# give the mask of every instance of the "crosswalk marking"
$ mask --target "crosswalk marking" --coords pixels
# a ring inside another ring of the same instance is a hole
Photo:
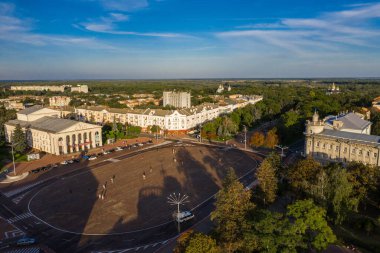
[[[26,234],[24,232],[16,228],[17,229],[13,229],[15,230],[5,232],[4,235],[5,239],[9,239],[23,236]]]
[[[19,221],[33,216],[33,214],[29,212],[25,213],[24,213],[14,217],[7,220],[9,223],[13,223]]]
[[[27,193],[25,193],[17,197],[12,199],[12,202],[16,203],[14,204],[19,204],[20,201],[24,198]]]
[[[8,198],[18,194],[27,190],[42,183],[46,181],[47,180],[43,180],[36,182],[32,184],[24,186],[8,192],[4,193],[5,196],[8,197]]]
[[[22,249],[17,249],[6,251],[4,252],[7,253],[38,253],[40,252],[40,248],[26,248]]]

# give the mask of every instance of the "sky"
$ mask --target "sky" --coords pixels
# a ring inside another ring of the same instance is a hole
[[[224,78],[312,78],[335,77],[380,77],[380,1],[320,0],[126,0],[0,0],[0,80],[127,79]]]

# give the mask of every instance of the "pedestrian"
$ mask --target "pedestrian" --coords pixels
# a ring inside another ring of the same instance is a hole
[[[173,158],[173,161],[176,162],[176,158]]]
[[[102,195],[100,192],[98,195],[98,199],[101,199]]]
[[[143,180],[147,179],[146,178],[146,175],[144,170],[143,175]]]
[[[172,150],[173,155],[175,152],[174,147]]]
[[[112,185],[114,182],[114,178],[112,176],[111,181]]]
[[[151,165],[150,168],[149,172],[152,173],[153,170]]]
[[[103,190],[105,190],[106,189],[106,185],[104,183],[103,185]]]

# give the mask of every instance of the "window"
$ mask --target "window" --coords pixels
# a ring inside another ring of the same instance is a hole
[[[369,158],[370,154],[370,151],[367,151],[367,155]]]
[[[375,153],[372,155],[376,158],[377,157],[377,153]]]
[[[352,148],[352,154],[355,154],[356,153],[356,149],[354,148]]]
[[[347,147],[344,148],[344,153],[347,153]]]
[[[336,146],[335,149],[336,152],[340,151],[339,150],[339,146]]]
[[[332,150],[333,149],[333,145],[331,143],[330,145],[330,150]]]
[[[362,155],[362,150],[359,150],[359,155]]]
[[[317,147],[321,146],[320,145],[320,142],[317,142]]]
[[[325,149],[326,145],[327,144],[323,144],[323,149]]]

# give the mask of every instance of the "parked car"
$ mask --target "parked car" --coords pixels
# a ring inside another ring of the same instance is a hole
[[[16,242],[17,247],[18,246],[23,246],[32,245],[36,243],[37,242],[36,239],[32,238],[25,237],[20,239]]]
[[[69,163],[66,161],[67,160],[63,161],[59,164],[63,165],[67,165]]]
[[[51,169],[51,167],[47,166],[45,166],[40,169],[43,171],[45,171]]]
[[[80,159],[73,159],[73,162],[78,163],[80,162]]]
[[[124,150],[120,147],[116,147],[115,151],[121,151]]]
[[[86,160],[88,160],[90,157],[86,155],[85,154],[82,158]]]
[[[106,155],[112,153],[108,151],[103,151],[103,154]]]
[[[41,168],[39,168],[31,170],[31,173],[35,174],[40,172],[41,170]]]
[[[138,143],[137,145],[141,147],[142,145],[143,147],[143,143]]]
[[[71,160],[66,161],[70,164],[75,163],[73,162],[75,161]]]
[[[89,160],[96,160],[97,158],[97,156],[92,156],[87,159]]]
[[[49,167],[53,168],[57,168],[58,166],[58,164],[53,164]]]

